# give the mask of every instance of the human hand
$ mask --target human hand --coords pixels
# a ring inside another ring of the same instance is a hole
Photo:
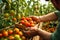
[[[38,35],[37,28],[35,27],[31,27],[31,29],[30,27],[28,31],[23,30],[25,31],[23,31],[25,37],[27,38],[31,38],[37,35]]]
[[[29,17],[33,19],[32,20],[38,23],[40,22],[40,20],[39,16],[31,16]]]

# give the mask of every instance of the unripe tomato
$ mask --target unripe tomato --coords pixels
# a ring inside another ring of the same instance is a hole
[[[15,11],[13,10],[11,10],[10,13],[11,16],[14,16],[15,15]]]
[[[17,16],[17,19],[20,19],[21,17],[19,13]]]
[[[7,14],[6,12],[4,15],[5,18],[8,18],[9,16],[8,12]]]
[[[11,0],[8,0],[8,3],[11,3]]]

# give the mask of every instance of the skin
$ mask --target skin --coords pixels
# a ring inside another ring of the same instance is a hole
[[[24,31],[26,32],[24,33],[28,35],[25,37],[28,37],[29,36],[30,38],[37,35],[41,36],[43,39],[44,40],[50,40],[50,37],[52,33],[50,33],[41,29],[35,28],[38,26],[30,28],[30,31]],[[31,16],[32,19],[37,22],[45,22],[55,20],[59,19],[58,18],[55,14],[54,12],[50,13],[46,14],[48,15],[38,16],[40,17],[36,16]],[[51,0],[51,1],[56,8],[60,10],[60,3],[56,3],[55,0]],[[29,32],[29,35],[27,33]]]

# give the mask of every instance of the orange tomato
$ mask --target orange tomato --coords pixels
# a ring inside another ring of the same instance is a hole
[[[11,30],[8,30],[8,34],[13,34],[13,30],[9,29]]]
[[[30,20],[30,24],[33,24],[35,22],[31,21]]]
[[[3,36],[8,36],[8,31],[4,31],[2,32]]]
[[[18,19],[14,18],[11,20],[15,21]]]
[[[29,18],[30,21],[32,21],[32,18]]]
[[[22,17],[22,20],[25,20],[25,17]]]
[[[22,40],[26,40],[26,37],[24,36],[22,36]]]
[[[18,33],[21,37],[23,35],[22,31],[21,31]]]
[[[34,24],[30,24],[31,27],[34,27]]]
[[[12,36],[7,37],[10,39],[8,40],[14,40],[14,37]]]
[[[2,33],[0,33],[0,39],[2,37]]]
[[[19,29],[17,28],[14,29],[15,33],[19,33]]]

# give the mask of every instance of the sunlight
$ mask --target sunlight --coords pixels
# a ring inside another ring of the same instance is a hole
[[[42,2],[39,2],[43,5],[44,4],[48,5],[48,2],[44,0],[39,0]]]

